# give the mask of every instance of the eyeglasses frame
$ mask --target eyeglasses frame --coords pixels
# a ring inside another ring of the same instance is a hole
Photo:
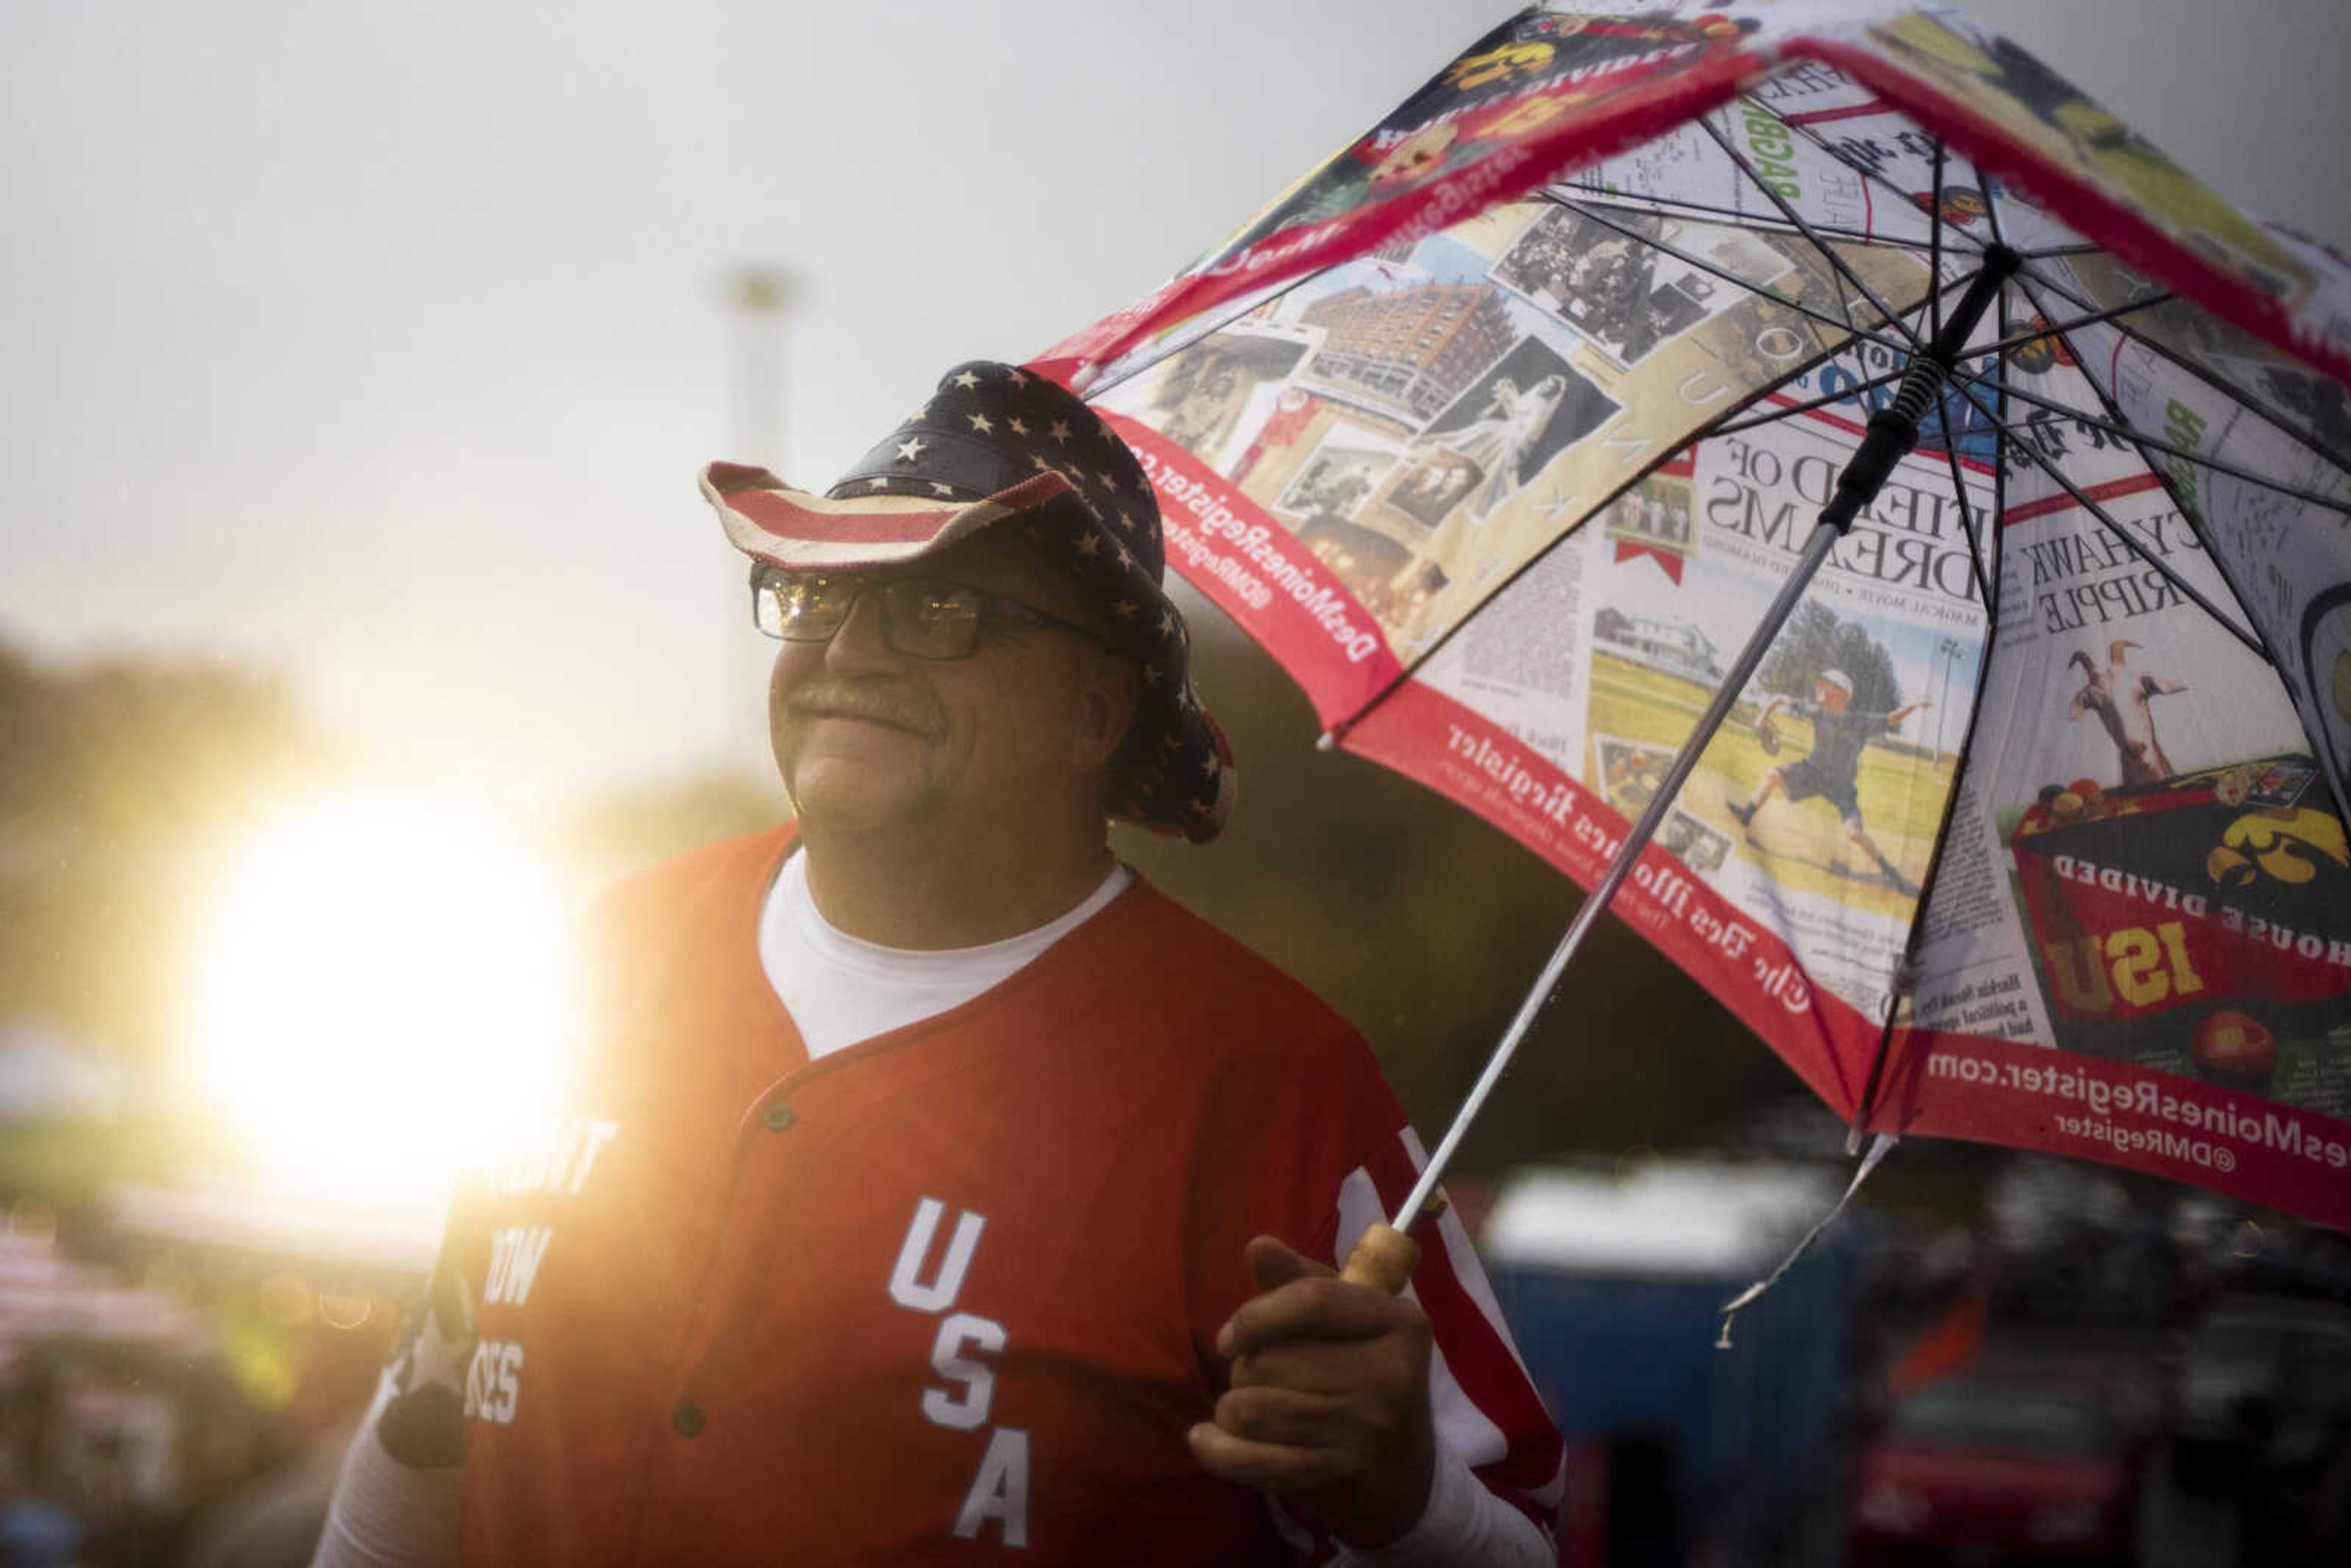
[[[827,644],[845,627],[859,601],[869,589],[880,592],[901,584],[913,584],[969,596],[977,600],[980,622],[992,619],[1066,632],[1105,652],[1115,652],[1099,631],[1021,601],[992,593],[952,580],[909,573],[878,576],[863,572],[830,572],[789,569],[766,561],[754,561],[749,580],[755,628],[772,640],[809,646]],[[810,578],[848,585],[851,591],[840,622],[822,636],[793,637],[767,629],[760,618],[761,598],[781,580]],[[884,644],[904,656],[942,664],[969,657],[979,649],[980,640],[976,632],[971,647],[959,654],[931,653],[902,647],[896,639],[890,612],[884,608],[879,612]]]

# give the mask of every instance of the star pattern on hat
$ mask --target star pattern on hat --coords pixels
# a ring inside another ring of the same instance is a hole
[[[994,426],[984,413],[974,413],[967,417],[972,430],[977,433],[983,434],[992,433]]]
[[[979,384],[979,377],[973,371],[967,369],[952,378],[953,384],[967,390],[977,388]]]
[[[923,441],[918,435],[899,444],[897,450],[899,463],[914,463],[928,444]]]

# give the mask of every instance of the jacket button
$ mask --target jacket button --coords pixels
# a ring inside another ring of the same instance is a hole
[[[688,1438],[698,1437],[705,1427],[705,1416],[701,1407],[687,1402],[677,1406],[673,1413],[672,1425],[674,1431],[682,1437]]]
[[[761,1123],[770,1132],[781,1132],[792,1126],[797,1121],[796,1113],[789,1104],[780,1101],[768,1104],[761,1113]]]

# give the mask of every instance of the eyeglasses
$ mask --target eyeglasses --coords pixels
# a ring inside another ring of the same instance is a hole
[[[756,624],[764,634],[790,643],[827,643],[841,629],[860,595],[870,591],[878,597],[883,642],[893,650],[906,656],[941,661],[965,658],[977,650],[984,621],[992,619],[1066,631],[1101,647],[1102,640],[1095,631],[1022,602],[951,582],[910,577],[875,579],[869,576],[792,571],[762,562],[755,566],[751,579]]]

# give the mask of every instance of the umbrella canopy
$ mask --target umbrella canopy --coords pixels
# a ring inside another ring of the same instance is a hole
[[[1034,361],[1089,396],[1142,455],[1166,520],[1169,559],[1300,681],[1332,740],[1459,799],[1590,886],[1630,844],[1615,910],[1722,998],[1855,1127],[1982,1139],[2128,1164],[2343,1225],[2351,1215],[2351,267],[2311,241],[2242,215],[2021,50],[1949,12],[1824,1],[1516,16],[1162,290]]]

